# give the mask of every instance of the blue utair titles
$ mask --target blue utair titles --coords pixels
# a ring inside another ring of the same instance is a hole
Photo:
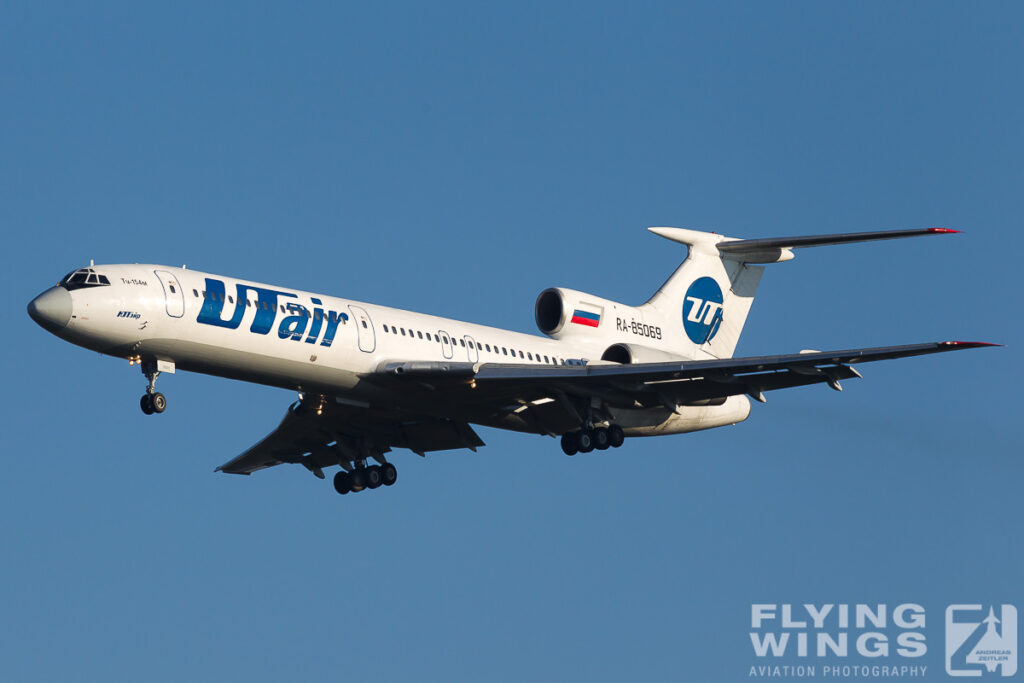
[[[236,283],[236,297],[232,318],[225,320],[222,316],[226,298],[224,282],[213,278],[205,278],[206,287],[203,305],[197,318],[198,323],[233,329],[239,328],[245,314],[249,292],[256,292],[255,313],[249,329],[251,333],[266,335],[273,329],[276,320],[280,298],[298,298],[295,294]],[[321,346],[330,347],[336,335],[339,324],[348,320],[348,315],[315,307],[312,313],[304,306],[295,302],[285,304],[285,310],[293,315],[284,316],[277,330],[280,339],[301,340],[309,327],[305,342],[311,344],[316,343],[323,328],[323,337],[320,341]],[[322,300],[312,297],[311,302],[316,306],[322,305]]]

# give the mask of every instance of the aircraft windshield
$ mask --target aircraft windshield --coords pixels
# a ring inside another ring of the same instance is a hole
[[[67,275],[61,280],[60,285],[69,291],[82,288],[110,285],[109,279],[105,276],[101,274],[97,274],[92,268],[83,268],[72,272]]]

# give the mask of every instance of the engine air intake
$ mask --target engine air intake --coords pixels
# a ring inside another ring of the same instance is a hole
[[[546,334],[553,334],[559,331],[564,323],[564,310],[562,293],[555,289],[546,289],[538,296],[535,306],[535,319],[539,329]]]

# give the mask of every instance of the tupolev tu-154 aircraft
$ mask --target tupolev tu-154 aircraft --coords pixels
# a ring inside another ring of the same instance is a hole
[[[149,384],[139,404],[146,415],[165,412],[167,400],[155,387],[158,376],[181,369],[294,390],[299,396],[275,431],[216,471],[245,474],[284,463],[300,464],[322,479],[326,467],[339,465],[333,484],[340,494],[394,485],[398,470],[384,455],[397,447],[418,453],[484,446],[471,424],[558,437],[566,455],[622,446],[625,438],[685,433],[739,423],[749,417],[750,398],[763,403],[767,391],[820,383],[841,391],[840,380],[859,377],[855,364],[992,345],[956,341],[739,358],[732,357],[765,265],[791,260],[797,248],[958,232],[936,228],[762,239],[739,239],[689,229],[658,227],[649,231],[689,248],[685,260],[648,302],[635,307],[566,288],[544,289],[535,302],[535,319],[544,337],[174,267],[133,264],[93,266],[77,269],[27,304],[29,315],[44,329],[69,342],[139,365]]]

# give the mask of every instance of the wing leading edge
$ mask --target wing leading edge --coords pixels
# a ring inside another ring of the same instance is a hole
[[[840,390],[839,380],[860,376],[851,366],[855,364],[996,345],[982,342],[947,341],[907,345],[741,358],[632,364],[598,364],[579,366],[516,365],[453,363],[389,363],[378,374],[418,381],[466,383],[485,394],[507,398],[528,398],[528,389],[558,391],[584,396],[598,396],[614,404],[635,407],[663,405],[668,397],[681,404],[747,393],[761,402],[765,391],[824,382]]]

